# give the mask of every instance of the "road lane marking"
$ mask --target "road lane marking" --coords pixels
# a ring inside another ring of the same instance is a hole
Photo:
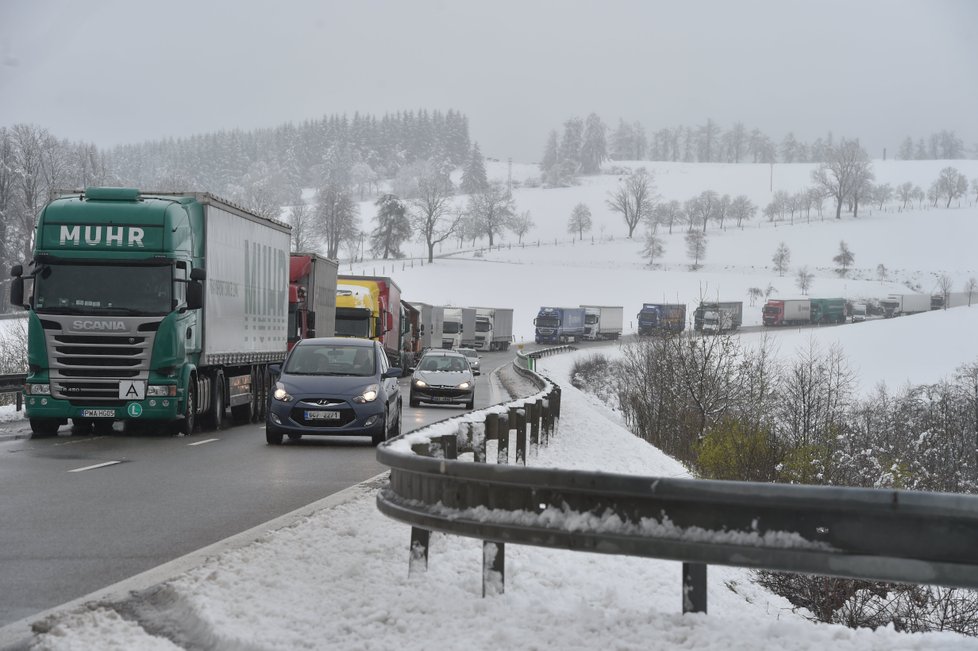
[[[100,468],[118,464],[122,461],[110,461],[85,467],[81,468],[74,469],[67,472],[81,472]]]
[[[186,445],[190,446],[195,446],[213,442],[221,440],[217,438],[210,438],[212,439],[201,440],[203,441],[199,441],[192,443]]]

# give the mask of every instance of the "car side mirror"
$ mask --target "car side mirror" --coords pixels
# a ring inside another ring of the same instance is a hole
[[[277,376],[281,374],[282,367],[281,364],[270,364],[268,367],[268,371],[272,374]]]
[[[382,378],[398,378],[402,376],[402,369],[397,367],[390,368],[382,374]]]

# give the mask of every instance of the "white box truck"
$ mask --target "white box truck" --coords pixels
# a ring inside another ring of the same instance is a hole
[[[476,335],[475,350],[486,351],[507,350],[513,338],[513,310],[509,308],[493,308],[475,307],[476,317],[475,327]]]
[[[621,336],[623,329],[623,306],[580,305],[585,309],[585,340],[612,340],[617,339]]]
[[[444,307],[443,312],[443,325],[442,348],[450,349],[462,347],[474,348],[476,340],[475,333],[476,312],[474,308]]]
[[[931,308],[931,296],[927,294],[891,294],[879,302],[884,312],[884,317],[889,318],[902,315],[912,314],[929,311]]]

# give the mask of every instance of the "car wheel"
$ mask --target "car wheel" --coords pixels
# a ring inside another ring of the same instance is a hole
[[[466,403],[465,408],[469,410],[473,410],[474,408],[474,392],[470,400]]]
[[[420,401],[415,397],[413,393],[411,393],[409,399],[409,405],[412,407],[417,407],[420,405]]]
[[[373,434],[372,437],[372,445],[375,446],[379,445],[385,441],[388,437],[389,427],[388,429],[389,413],[385,411],[383,419],[381,431]]]
[[[266,441],[268,445],[281,445],[283,441],[283,434],[279,431],[275,430],[268,426],[266,426]]]
[[[48,437],[57,435],[58,430],[60,426],[60,422],[56,419],[48,418],[33,418],[29,420],[32,433],[32,438]]]
[[[389,434],[388,439],[395,438],[401,435],[402,406],[399,402],[398,406],[397,415],[393,428]]]

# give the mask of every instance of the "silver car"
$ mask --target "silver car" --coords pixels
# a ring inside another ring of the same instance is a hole
[[[465,356],[455,350],[431,350],[423,355],[412,375],[409,402],[412,407],[417,407],[422,402],[437,404],[461,405],[468,409],[474,409],[474,399],[475,383],[474,376]]]
[[[480,357],[477,351],[471,348],[456,348],[455,350],[465,356],[474,375],[478,376],[481,372],[480,367]]]

